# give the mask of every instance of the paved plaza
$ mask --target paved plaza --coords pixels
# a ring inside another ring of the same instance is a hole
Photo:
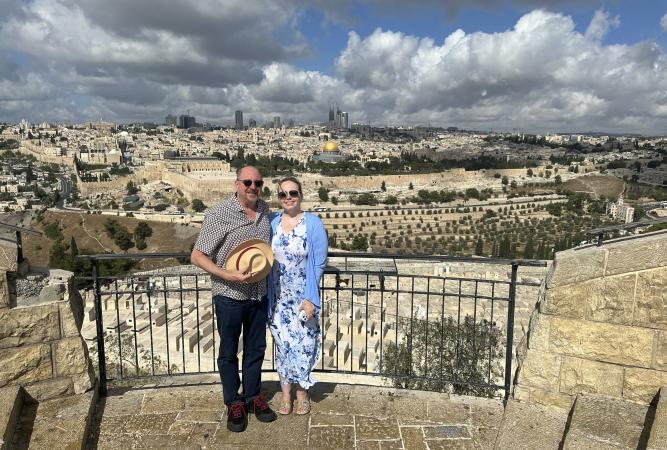
[[[212,449],[251,449],[255,448],[288,449],[308,448],[313,449],[492,449],[503,414],[502,403],[498,400],[378,387],[332,383],[319,383],[312,391],[312,414],[304,416],[279,416],[277,421],[265,425],[250,417],[248,428],[244,433],[228,432],[219,383],[207,382],[199,385],[159,386],[126,389],[111,388],[107,397],[99,399],[88,442],[89,448],[110,449],[149,448]],[[275,409],[280,399],[279,384],[273,381],[263,383],[263,391]]]

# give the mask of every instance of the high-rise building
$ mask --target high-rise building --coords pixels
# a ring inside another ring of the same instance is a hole
[[[177,117],[170,114],[165,117],[165,125],[168,126],[176,126],[177,124]]]
[[[337,128],[341,128],[341,115],[342,113],[340,109],[336,106],[336,110],[335,127]]]
[[[241,110],[237,110],[236,112],[235,110],[235,128],[238,129],[242,129],[244,128],[243,121],[243,113]]]
[[[194,116],[191,116],[187,114],[183,115],[178,116],[178,128],[188,129],[189,128],[195,127],[196,123],[196,120]]]
[[[349,129],[349,116],[347,112],[342,112],[341,117],[341,128],[346,130]]]
[[[330,106],[329,109],[329,113],[328,120],[330,125],[333,125],[334,119],[335,118],[334,113],[335,115],[334,110],[332,106]]]
[[[276,128],[281,128],[281,120],[280,116],[274,116],[273,121],[273,127]]]
[[[257,127],[257,123],[255,119],[250,119],[248,123],[249,128],[255,128]]]

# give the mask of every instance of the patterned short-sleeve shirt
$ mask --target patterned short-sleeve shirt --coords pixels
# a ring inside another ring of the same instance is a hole
[[[235,194],[224,201],[207,210],[202,227],[194,247],[208,256],[219,267],[223,267],[231,251],[243,242],[252,239],[262,239],[268,243],[270,239],[269,207],[263,200],[258,199],[256,219],[251,221],[245,214],[244,209]],[[262,280],[256,283],[239,283],[229,282],[212,275],[212,295],[223,295],[238,300],[259,300],[267,294],[266,280]]]

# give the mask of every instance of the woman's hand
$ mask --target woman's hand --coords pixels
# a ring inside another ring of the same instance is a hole
[[[308,300],[304,300],[298,309],[299,311],[303,310],[306,314],[308,320],[312,319],[314,316],[316,308],[314,304]]]

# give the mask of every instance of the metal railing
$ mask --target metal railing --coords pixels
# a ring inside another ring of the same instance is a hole
[[[636,222],[620,224],[591,230],[587,231],[586,234],[591,236],[595,236],[597,246],[603,246],[605,235],[610,234],[616,234],[621,231],[629,231],[641,228],[647,228],[656,225],[667,223],[667,218],[659,218],[661,219],[649,220],[645,220]]]
[[[504,394],[507,399],[511,385],[515,303],[518,266],[547,266],[543,261],[480,258],[415,256],[332,252],[320,286],[321,306],[318,319],[321,334],[316,372],[381,376],[390,380],[396,386],[486,395]],[[180,253],[126,254],[82,255],[78,258],[92,261],[92,271],[87,294],[94,303],[100,394],[105,395],[108,381],[128,380],[148,376],[217,372],[216,323],[209,275],[200,270],[181,266],[170,274],[161,270],[122,276],[109,276],[100,274],[100,262],[107,260],[188,257]],[[446,273],[442,275],[401,274],[396,266],[413,260],[507,265],[511,270],[507,280],[455,277]],[[268,345],[263,370],[275,372],[275,353],[272,345]]]

